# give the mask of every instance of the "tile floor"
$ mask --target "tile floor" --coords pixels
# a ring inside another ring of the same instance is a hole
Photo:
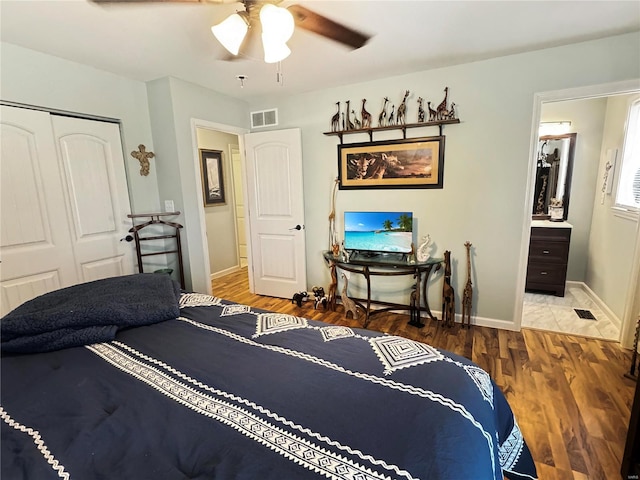
[[[544,330],[617,341],[619,334],[619,329],[580,286],[572,286],[566,288],[564,297],[526,292],[524,298],[522,327]],[[584,319],[580,318],[574,309],[590,310],[596,320]]]

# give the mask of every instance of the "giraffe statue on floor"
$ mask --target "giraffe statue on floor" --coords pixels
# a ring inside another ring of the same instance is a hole
[[[451,270],[450,251],[445,251],[444,255],[445,268],[444,275],[442,301],[442,321],[444,326],[449,327],[455,325],[455,294],[454,289],[451,284]]]
[[[471,277],[470,249],[472,245],[468,240],[464,245],[466,247],[467,259],[467,281],[465,287],[463,291],[462,304],[462,325],[464,328],[465,324],[470,329],[473,290],[472,286]]]
[[[342,273],[343,282],[344,280],[343,287],[341,293],[341,297],[342,303],[344,307],[345,313],[345,318],[347,318],[348,313],[351,312],[354,320],[358,319],[357,307],[354,301],[347,296],[348,281],[346,275]]]

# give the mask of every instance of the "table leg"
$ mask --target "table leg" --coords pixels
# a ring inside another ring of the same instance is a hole
[[[364,324],[364,328],[368,328],[367,327],[370,321],[371,296],[371,286],[369,270],[366,265],[363,270],[363,275],[365,276],[367,287],[367,303],[366,307]]]

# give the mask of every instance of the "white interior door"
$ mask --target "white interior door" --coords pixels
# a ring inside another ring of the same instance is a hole
[[[54,116],[46,112],[3,106],[1,110],[0,133],[1,156],[0,161],[1,200],[0,209],[0,311],[2,315],[35,296],[78,283],[113,276],[133,273],[133,246],[119,239],[126,235],[129,225],[126,215],[130,210],[119,129],[116,124]]]
[[[255,293],[282,298],[291,298],[294,292],[306,290],[306,263],[301,138],[299,129],[289,129],[248,134],[244,136],[246,153],[247,177],[247,200],[249,208],[252,279]]]
[[[130,206],[119,126],[117,124],[69,117],[52,116],[54,134],[68,194],[72,246],[79,277],[83,282],[133,273],[133,253],[132,244],[120,241],[127,234],[132,222],[126,217],[130,212]]]

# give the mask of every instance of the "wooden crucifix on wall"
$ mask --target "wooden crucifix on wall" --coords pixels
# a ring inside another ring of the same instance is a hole
[[[156,155],[152,152],[146,152],[146,147],[141,143],[138,147],[139,151],[132,151],[131,156],[137,159],[140,163],[141,168],[140,171],[140,175],[145,176],[149,175],[150,167],[150,161],[148,161]]]

